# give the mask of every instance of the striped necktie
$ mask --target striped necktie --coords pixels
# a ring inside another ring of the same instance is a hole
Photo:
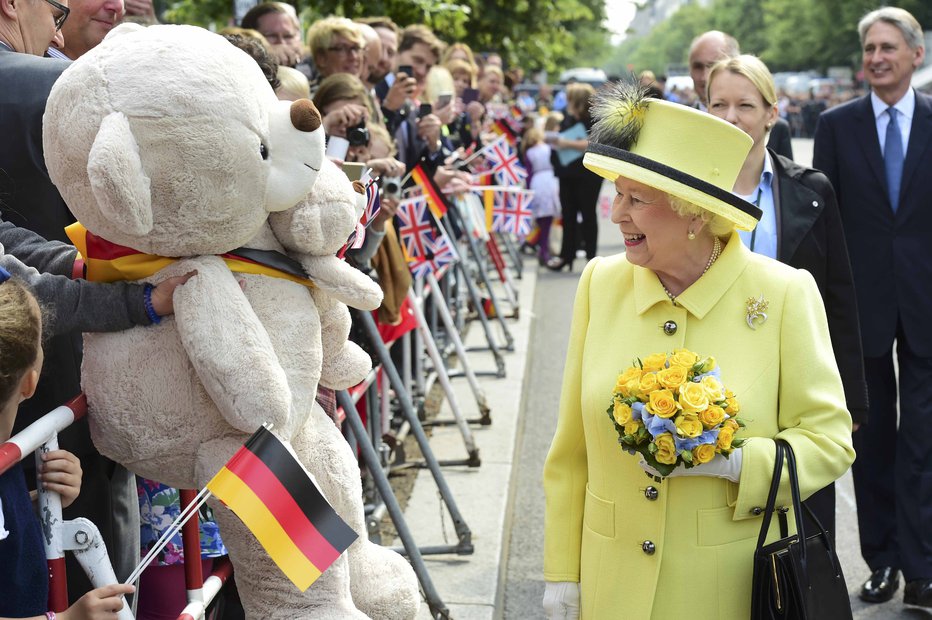
[[[884,163],[890,203],[894,212],[898,209],[904,158],[904,152],[901,135],[897,119],[897,110],[893,107],[889,107],[886,111],[890,118],[886,130],[884,150]]]

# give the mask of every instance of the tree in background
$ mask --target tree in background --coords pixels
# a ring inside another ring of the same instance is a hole
[[[688,3],[644,37],[628,37],[616,48],[609,61],[609,69],[618,72],[631,65],[635,71],[650,69],[657,73],[664,73],[669,65],[685,65],[689,44],[695,36],[709,29],[722,30],[738,38],[743,52],[759,55],[772,71],[824,70],[831,66],[860,67],[860,49],[856,28],[857,22],[864,14],[880,6],[877,0],[714,0],[707,8]],[[912,13],[926,29],[932,29],[932,3],[927,0],[899,0],[896,5]]]
[[[604,18],[604,0],[462,0],[447,2],[431,0],[291,0],[306,26],[326,15],[339,15],[353,18],[376,15],[386,15],[402,26],[414,23],[424,23],[431,27],[439,37],[448,42],[459,41],[467,43],[476,51],[494,51],[500,53],[508,65],[517,65],[528,71],[544,70],[552,72],[575,65],[600,65],[611,48],[607,32],[602,25]],[[217,28],[228,25],[232,17],[232,0],[177,0],[169,3],[163,19],[171,23],[184,23]]]

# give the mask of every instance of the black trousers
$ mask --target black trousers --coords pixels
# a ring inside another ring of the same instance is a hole
[[[563,235],[560,256],[564,261],[572,262],[582,241],[588,259],[595,258],[598,238],[598,223],[596,211],[599,193],[602,185],[602,178],[585,170],[584,175],[560,177],[560,195],[563,218]],[[578,214],[582,214],[582,224],[578,223]]]
[[[858,455],[853,467],[862,555],[871,570],[886,566],[901,568],[907,581],[932,578],[932,443],[932,359],[914,355],[900,327],[897,331],[896,355],[899,372],[899,386],[895,376],[892,350],[882,356],[864,358],[870,405],[868,421],[854,435],[854,446]],[[899,395],[899,421],[896,415]]]

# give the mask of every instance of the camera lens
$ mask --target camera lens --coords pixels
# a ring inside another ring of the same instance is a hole
[[[364,146],[369,144],[370,138],[369,132],[364,121],[358,125],[348,128],[346,134],[346,138],[351,146]]]
[[[400,187],[397,181],[392,180],[386,182],[383,186],[383,190],[386,194],[391,195],[396,195],[400,193]]]

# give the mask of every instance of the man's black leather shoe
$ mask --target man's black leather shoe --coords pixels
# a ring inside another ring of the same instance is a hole
[[[903,601],[905,605],[917,606],[928,608],[932,608],[932,580],[917,580],[906,583],[904,590],[904,597]]]
[[[870,577],[862,586],[859,596],[863,601],[874,603],[882,603],[890,600],[899,587],[899,570],[892,567],[881,567],[873,572]],[[932,586],[927,594],[932,598]]]

